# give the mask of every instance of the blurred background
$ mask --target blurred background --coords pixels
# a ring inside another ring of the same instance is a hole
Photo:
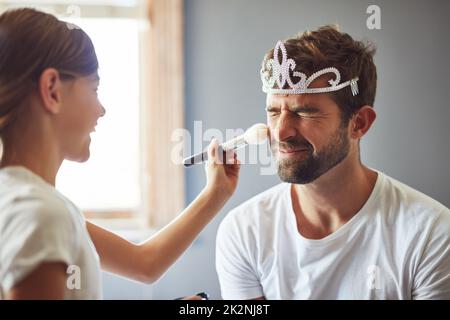
[[[44,1],[1,1],[0,10],[27,4],[41,7],[78,24],[92,37],[99,58],[101,80],[100,97],[107,110],[107,116],[101,121],[92,145],[92,158],[84,165],[65,163],[57,186],[82,207],[86,215],[136,243],[157,231],[198,195],[206,182],[202,165],[184,170],[180,164],[169,163],[176,142],[171,135],[176,128],[184,128],[188,134],[181,156],[197,151],[208,144],[209,136],[195,133],[201,123],[201,134],[212,128],[225,137],[227,129],[245,129],[257,122],[265,122],[265,96],[261,90],[259,73],[262,57],[280,39],[285,39],[305,30],[328,24],[338,24],[341,30],[358,39],[365,39],[375,43],[377,50],[375,57],[379,77],[375,108],[378,116],[376,122],[361,143],[362,162],[424,192],[450,208],[449,130],[450,110],[450,27],[447,21],[450,2],[443,0],[366,1],[362,0],[191,0]],[[104,273],[104,298],[109,299],[171,299],[204,291],[214,299],[221,299],[215,267],[215,239],[218,226],[228,211],[255,195],[280,182],[276,175],[265,175],[261,170],[267,163],[243,164],[237,192],[217,217],[201,234],[191,247],[159,281],[152,285],[140,284]]]

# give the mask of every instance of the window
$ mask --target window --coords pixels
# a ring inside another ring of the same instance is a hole
[[[141,202],[139,174],[140,161],[139,154],[139,56],[138,21],[134,19],[112,18],[79,18],[70,20],[83,29],[91,38],[95,47],[100,66],[99,71],[100,79],[99,98],[106,110],[106,116],[98,120],[97,132],[93,134],[91,146],[91,157],[87,163],[81,164],[65,161],[60,171],[57,182],[57,188],[70,198],[83,210],[100,212],[117,211],[138,211]]]

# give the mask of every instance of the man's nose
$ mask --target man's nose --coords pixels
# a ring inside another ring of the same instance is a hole
[[[295,124],[293,120],[288,112],[282,112],[280,115],[279,119],[273,133],[274,137],[277,141],[286,141],[296,136],[297,132],[295,126]]]

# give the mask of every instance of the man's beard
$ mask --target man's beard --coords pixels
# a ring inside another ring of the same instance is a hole
[[[285,142],[279,142],[272,140],[271,147],[272,152],[276,157],[278,174],[281,180],[285,182],[297,184],[307,184],[315,180],[343,161],[348,155],[350,147],[345,126],[340,126],[332,137],[328,144],[319,151],[315,153],[311,144],[306,141],[297,141],[293,139]],[[286,150],[306,149],[307,155],[305,159],[305,157],[289,159],[279,159],[279,147]]]

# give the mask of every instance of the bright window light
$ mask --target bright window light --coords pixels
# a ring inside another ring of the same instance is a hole
[[[106,116],[99,119],[96,133],[92,133],[91,156],[88,162],[81,164],[65,161],[59,173],[56,186],[60,191],[71,199],[83,210],[102,211],[129,210],[137,209],[140,205],[139,154],[139,49],[138,20],[130,19],[105,18],[97,19],[82,18],[69,20],[84,30],[91,38],[94,44],[99,62],[99,73],[100,77],[99,98],[106,110]]]

